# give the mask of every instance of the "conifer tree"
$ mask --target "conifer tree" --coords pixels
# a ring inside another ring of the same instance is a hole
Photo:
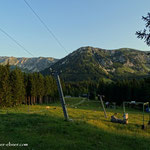
[[[51,101],[53,94],[54,89],[53,88],[53,78],[50,76],[46,76],[44,79],[44,97],[45,95],[44,99],[45,103],[49,103],[47,102]]]
[[[145,25],[145,29],[142,31],[137,31],[136,34],[138,38],[143,39],[144,39],[144,43],[145,41],[147,45],[150,46],[150,13],[148,13],[146,17],[144,16],[142,16],[142,20],[146,22]]]
[[[36,81],[37,83],[36,79],[38,79],[36,77],[37,73],[32,73],[34,74],[30,74],[28,79],[29,81],[28,82],[30,91],[29,92],[30,97],[31,101],[30,103],[33,104],[37,103],[36,102],[37,91],[35,90],[37,90],[36,83],[37,85]]]
[[[10,73],[9,64],[5,65],[7,66],[1,66],[0,64],[0,102],[1,106],[10,106],[12,105],[12,101],[11,88],[10,84],[9,75]]]
[[[23,74],[24,83],[25,91],[25,101],[22,103],[25,104],[27,105],[28,103],[28,74],[24,73]]]
[[[24,102],[25,98],[25,89],[24,82],[23,73],[17,68],[10,73],[11,88],[12,86],[11,90],[12,94],[13,105],[23,104],[21,103]]]
[[[39,104],[42,104],[44,93],[44,78],[42,74],[38,73],[37,80],[36,81],[37,91],[37,95],[39,99]]]

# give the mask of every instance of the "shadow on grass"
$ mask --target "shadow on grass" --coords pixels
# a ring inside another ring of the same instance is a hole
[[[55,117],[45,114],[41,115],[37,114],[18,114],[11,113],[7,114],[0,114],[0,142],[5,144],[9,142],[14,143],[27,143],[29,147],[0,147],[0,149],[5,150],[9,149],[14,150],[18,149],[40,150],[97,150],[124,150],[128,149],[129,150],[135,149],[137,150],[144,149],[149,150],[149,144],[150,140],[146,138],[134,137],[126,135],[119,135],[114,133],[103,131],[103,130],[88,124],[84,122],[78,121],[68,122],[63,120],[63,118]]]

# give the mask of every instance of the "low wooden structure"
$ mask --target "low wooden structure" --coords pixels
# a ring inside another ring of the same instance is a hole
[[[115,113],[115,114],[111,116],[111,122],[123,124],[128,124],[128,114],[127,113],[123,115],[123,119],[119,119],[116,117],[117,113]]]

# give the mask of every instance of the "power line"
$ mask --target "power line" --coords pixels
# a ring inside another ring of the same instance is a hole
[[[48,32],[50,35],[51,36],[54,38],[59,45],[60,47],[64,49],[67,54],[68,52],[66,49],[59,40],[54,33],[53,31],[52,33],[52,29],[49,28],[46,24],[41,18],[29,4],[26,0],[24,0],[25,3],[30,9],[33,13],[38,19]]]
[[[0,31],[4,34],[9,38],[20,47],[30,55],[34,57],[34,55],[23,46],[9,34],[1,28],[0,27]]]

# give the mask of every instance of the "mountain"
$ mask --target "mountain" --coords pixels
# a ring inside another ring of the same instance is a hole
[[[42,57],[24,58],[26,57],[19,58],[13,57],[9,57],[3,56],[5,57],[0,57],[0,64],[2,65],[6,65],[9,61],[9,63],[12,69],[13,68],[17,66],[18,67],[23,71],[28,72],[39,72],[45,69],[46,68],[47,68],[53,64],[58,61],[57,59],[49,57]]]
[[[60,72],[62,78],[67,81],[75,81],[86,80],[90,79],[95,80],[101,78],[113,79],[135,77],[141,77],[146,76],[150,74],[150,57],[149,52],[145,51],[141,51],[128,48],[124,48],[113,50],[107,50],[98,48],[88,47],[82,47],[73,52],[67,56],[61,59],[54,64],[50,67],[46,69],[41,72],[43,74],[50,74],[50,68],[59,72]]]

